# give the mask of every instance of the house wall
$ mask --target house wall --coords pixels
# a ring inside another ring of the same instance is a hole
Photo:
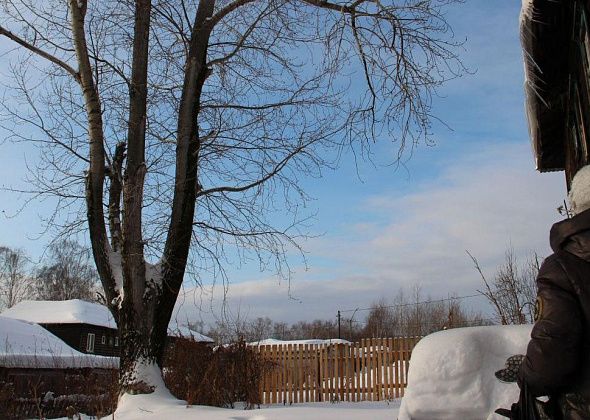
[[[39,324],[71,346],[82,353],[90,353],[105,356],[114,356],[118,357],[120,352],[120,348],[118,344],[118,334],[117,330],[105,327],[86,324]],[[88,334],[94,334],[94,352],[87,351],[88,338]],[[105,341],[103,344],[103,336]]]

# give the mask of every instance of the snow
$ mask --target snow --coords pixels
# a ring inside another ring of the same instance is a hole
[[[122,261],[122,257],[121,253],[110,250],[108,253],[109,263],[111,270],[113,276],[115,281],[115,289],[118,293],[118,303],[120,309],[124,296],[123,282]]]
[[[118,368],[118,358],[83,354],[70,347],[64,342],[37,324],[0,316],[0,366],[6,367],[67,368],[95,367],[100,368]]]
[[[182,338],[191,339],[197,342],[213,343],[215,341],[209,337],[195,331],[185,326],[177,325],[173,327],[171,322],[168,328],[168,336],[174,337],[178,337]]]
[[[321,345],[346,344],[350,344],[350,342],[346,340],[340,339],[318,339],[296,340],[286,340],[268,339],[250,343],[247,344],[254,346],[273,345],[279,345],[283,346],[288,345]]]
[[[568,196],[571,206],[572,214],[578,214],[590,208],[590,165],[586,165],[579,170],[574,177],[571,184],[571,188]]]
[[[10,308],[1,313],[2,316],[32,322],[43,324],[61,324],[82,323],[116,329],[116,324],[110,312],[105,306],[76,299],[71,300],[57,301],[37,301],[25,300]]]
[[[413,350],[408,377],[408,385],[400,410],[399,420],[455,419],[502,419],[492,412],[499,407],[509,407],[514,402],[518,400],[519,392],[517,384],[500,383],[495,377],[494,372],[503,368],[507,358],[512,355],[525,353],[532,326],[495,326],[454,329],[435,333],[422,339]]]
[[[115,413],[115,420],[135,420],[173,418],[177,420],[196,419],[200,418],[210,420],[295,420],[306,419],[339,420],[345,419],[368,420],[395,419],[398,413],[399,405],[399,400],[388,402],[330,403],[307,403],[303,404],[262,406],[260,409],[244,410],[239,407],[235,409],[230,409],[202,406],[186,406],[186,402],[178,400],[171,396],[150,394],[148,395],[127,395],[123,396]]]
[[[534,0],[522,0],[522,4],[520,18],[521,22],[523,21],[525,17],[531,18],[532,17]]]
[[[146,265],[146,279],[148,283],[152,283],[157,289],[161,289],[162,285],[162,272],[161,274],[162,266],[160,263],[155,264],[151,264],[146,262],[145,267]]]

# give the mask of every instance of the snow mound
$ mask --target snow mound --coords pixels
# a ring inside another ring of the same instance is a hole
[[[462,420],[502,419],[492,412],[499,407],[508,407],[519,398],[518,385],[501,383],[494,377],[494,372],[503,368],[507,357],[516,354],[524,354],[529,340],[532,325],[518,326],[497,326],[462,328],[438,332],[426,337],[419,342],[412,353],[408,378],[408,384],[400,410],[399,420],[464,419]]]
[[[87,355],[77,351],[39,325],[23,321],[0,316],[0,366],[10,367],[59,368],[82,368],[86,367],[107,368],[118,368],[118,358]]]
[[[108,308],[102,305],[77,299],[72,300],[56,301],[39,301],[25,300],[2,312],[2,316],[42,324],[61,324],[82,323],[116,329],[116,324]]]

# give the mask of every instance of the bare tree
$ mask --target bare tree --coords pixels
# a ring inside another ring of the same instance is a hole
[[[299,183],[301,175],[319,176],[323,167],[335,164],[329,152],[350,146],[365,156],[372,141],[389,138],[399,143],[398,158],[420,140],[431,141],[431,97],[439,85],[463,71],[444,13],[445,7],[460,0],[349,1],[285,0],[144,0],[64,1],[1,0],[0,34],[21,48],[20,61],[12,63],[11,95],[3,101],[4,128],[11,131],[13,140],[33,141],[44,150],[39,168],[30,168],[32,198],[55,197],[58,205],[49,221],[59,223],[64,214],[73,216],[61,224],[68,231],[88,229],[95,260],[109,306],[121,332],[121,379],[122,393],[142,382],[154,385],[138,366],[161,366],[166,330],[185,275],[220,274],[226,262],[253,252],[263,269],[271,268],[288,277],[287,250],[297,249],[302,205],[307,198]],[[292,215],[292,223],[277,229],[266,216],[274,211]],[[21,130],[24,122],[33,130]]]
[[[0,246],[0,308],[9,308],[24,299],[32,298],[33,292],[32,283],[27,271],[28,260],[23,250],[17,249],[16,250],[6,247]]]
[[[408,300],[401,289],[392,303],[384,299],[374,303],[365,319],[365,325],[361,335],[367,337],[424,336],[440,330],[462,327],[485,325],[490,323],[480,313],[467,311],[463,306],[460,298],[451,296],[444,299],[433,299],[423,296],[420,286],[416,286],[413,290],[412,300]]]
[[[55,243],[50,246],[48,251],[49,259],[37,272],[35,286],[37,299],[44,300],[59,300],[80,299],[88,301],[93,301],[97,300],[98,285],[99,279],[96,271],[92,263],[90,251],[74,241],[63,240]]]
[[[485,288],[479,292],[486,297],[494,309],[497,318],[502,325],[515,324],[523,324],[533,322],[534,314],[534,304],[537,292],[536,280],[540,266],[539,258],[536,254],[532,255],[523,266],[519,265],[513,249],[506,250],[504,263],[498,268],[492,281],[487,280],[476,258],[467,252],[480,276]]]

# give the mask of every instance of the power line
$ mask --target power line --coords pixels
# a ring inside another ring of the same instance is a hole
[[[460,300],[478,297],[486,296],[480,292],[472,295],[458,296],[440,299],[415,302],[399,304],[392,305],[378,306],[378,308],[398,308],[410,306],[415,306],[425,304],[437,303],[449,301]],[[339,313],[345,313],[359,311],[368,311],[376,309],[375,305],[374,307],[340,310]]]

